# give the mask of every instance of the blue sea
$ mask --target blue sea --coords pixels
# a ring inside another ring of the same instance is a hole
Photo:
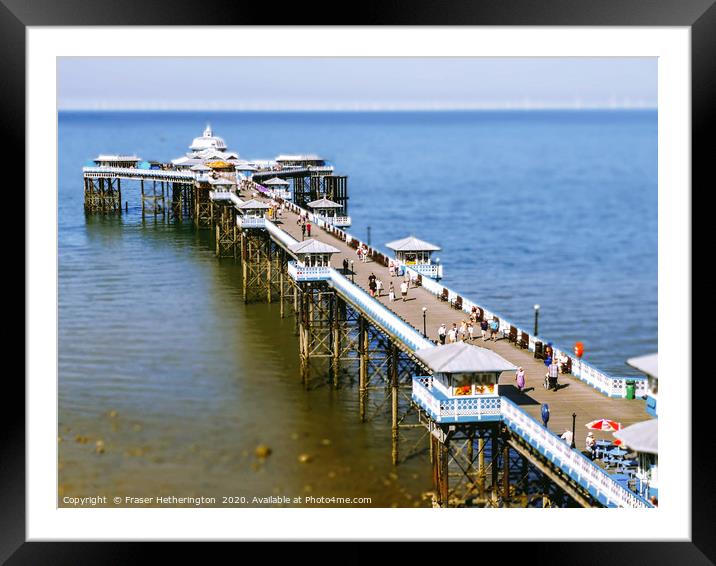
[[[61,456],[67,494],[127,481],[128,469],[148,487],[188,485],[199,471],[212,487],[230,485],[245,456],[259,441],[284,446],[306,437],[316,441],[327,430],[344,431],[330,441],[348,469],[366,461],[376,461],[375,500],[390,504],[394,496],[380,474],[391,474],[384,450],[390,432],[369,431],[341,412],[354,401],[349,391],[305,395],[297,379],[297,350],[290,320],[281,321],[272,305],[242,305],[239,269],[214,257],[209,234],[194,231],[190,224],[143,223],[136,210],[138,195],[123,184],[123,198],[129,201],[130,213],[119,218],[84,217],[81,167],[100,153],[135,153],[144,159],[166,161],[183,155],[208,122],[242,158],[272,158],[281,153],[319,153],[349,178],[351,233],[378,246],[410,234],[440,245],[445,284],[524,328],[533,328],[533,304],[540,304],[539,335],[563,347],[584,342],[586,362],[616,375],[633,373],[624,360],[657,349],[657,112],[638,111],[387,112],[363,113],[62,112],[59,116],[59,310],[60,430],[114,437],[120,459],[112,465],[110,441],[102,469],[76,445]],[[294,454],[273,471],[268,466],[257,487],[293,480],[301,490],[318,481],[296,469]],[[355,485],[318,457],[315,466],[349,493]],[[417,466],[410,473],[415,493],[430,483],[428,466]],[[143,446],[154,459],[150,467],[126,459]],[[109,410],[120,414],[113,420],[104,417]]]

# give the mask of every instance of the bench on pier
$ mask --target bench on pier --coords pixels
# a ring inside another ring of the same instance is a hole
[[[509,342],[516,344],[517,344],[518,336],[518,332],[516,327],[512,325],[509,328],[508,336],[507,337]]]
[[[522,331],[520,337],[520,339],[518,343],[518,346],[523,349],[528,349],[529,345],[529,336],[526,332]]]
[[[451,306],[457,310],[462,310],[463,305],[463,301],[462,297],[458,295],[452,302],[451,300]]]
[[[449,292],[447,288],[443,288],[442,292],[438,297],[439,300],[447,302],[449,298]]]

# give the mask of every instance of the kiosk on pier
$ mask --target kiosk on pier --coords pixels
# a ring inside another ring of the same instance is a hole
[[[241,229],[256,228],[265,228],[265,217],[266,211],[270,208],[268,204],[252,199],[236,206],[240,213],[237,217],[237,224]]]
[[[438,258],[433,264],[432,257],[432,253],[442,248],[419,239],[413,236],[410,236],[405,238],[388,243],[386,246],[395,252],[395,263],[409,267],[421,275],[440,280],[443,276],[443,271]]]
[[[309,239],[301,242],[297,242],[289,246],[289,250],[297,257],[297,261],[292,261],[288,263],[288,273],[297,281],[318,281],[330,279],[331,259],[332,255],[340,252],[337,248],[313,239]]]
[[[452,344],[420,349],[415,352],[416,357],[420,360],[433,372],[433,376],[418,376],[413,379],[412,399],[426,411],[435,422],[471,422],[497,420],[501,419],[499,389],[499,377],[502,372],[517,370],[515,366],[493,351],[463,342],[457,342]]]
[[[326,198],[321,198],[310,202],[306,204],[311,210],[315,214],[321,219],[336,227],[346,227],[351,225],[351,219],[347,216],[338,216],[338,211],[343,206]]]

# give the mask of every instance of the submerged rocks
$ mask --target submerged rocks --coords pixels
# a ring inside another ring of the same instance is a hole
[[[255,456],[260,459],[264,459],[271,455],[272,449],[267,445],[263,444],[259,444],[255,450]]]

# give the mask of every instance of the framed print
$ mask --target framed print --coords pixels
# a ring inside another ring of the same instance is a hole
[[[25,174],[27,238],[26,387],[9,383],[10,403],[2,461],[3,504],[0,557],[12,564],[127,556],[136,551],[118,541],[291,540],[522,541],[521,556],[574,563],[614,560],[708,563],[713,560],[712,466],[702,385],[691,377],[691,176],[706,164],[705,135],[713,92],[714,9],[710,2],[608,3],[597,13],[586,4],[513,2],[490,6],[412,4],[410,11],[371,6],[349,23],[325,22],[318,7],[308,22],[289,9],[265,19],[234,5],[199,13],[193,5],[156,3],[135,14],[118,5],[73,3],[40,5],[6,1],[2,7],[6,68],[3,114],[14,153],[25,140]]]

